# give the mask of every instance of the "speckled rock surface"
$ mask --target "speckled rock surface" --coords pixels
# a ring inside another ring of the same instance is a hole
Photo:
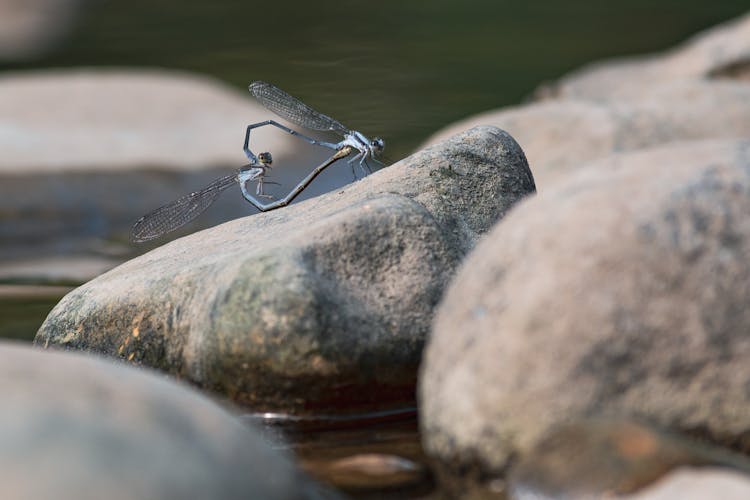
[[[495,128],[480,126],[335,192],[280,210],[241,219],[177,240],[120,266],[67,295],[50,314],[36,335],[36,345],[90,350],[165,370],[258,410],[304,412],[346,411],[412,404],[416,372],[434,308],[461,257],[473,247],[476,240],[515,203],[535,189],[522,149],[507,133]]]
[[[0,497],[6,500],[38,499],[81,500],[97,499],[128,500],[155,498],[167,500],[268,498],[273,499],[321,498],[322,492],[296,469],[289,458],[270,448],[256,432],[208,399],[185,387],[154,374],[79,354],[41,351],[17,344],[0,342],[0,381],[3,397],[3,410],[0,414],[0,464],[5,474],[0,486]]]
[[[693,37],[686,42],[664,53],[621,60],[598,62],[573,73],[558,82],[544,87],[537,92],[540,97],[549,97],[582,99],[605,99],[624,91],[637,91],[652,85],[669,81],[701,79],[732,79],[750,82],[750,13],[736,19],[714,27]]]
[[[607,100],[554,100],[480,114],[449,126],[427,140],[428,145],[475,125],[494,125],[508,131],[523,145],[540,192],[584,165],[612,154],[633,151],[679,141],[750,137],[750,84],[731,81],[694,81],[667,82],[657,85],[623,89],[616,95]]]
[[[471,464],[487,472],[502,471],[517,453],[524,451],[552,426],[567,419],[605,412],[640,417],[669,429],[696,433],[711,441],[743,450],[750,449],[749,367],[746,363],[750,342],[745,333],[750,327],[750,219],[750,149],[747,145],[730,158],[710,158],[702,163],[688,163],[665,169],[656,163],[605,171],[591,167],[519,205],[482,242],[468,258],[442,300],[425,355],[420,378],[420,416],[426,450],[445,463],[459,467]]]

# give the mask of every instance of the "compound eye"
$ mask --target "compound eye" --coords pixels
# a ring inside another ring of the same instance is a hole
[[[264,163],[271,164],[272,162],[272,155],[268,152],[264,152],[257,155],[259,156],[259,160]]]

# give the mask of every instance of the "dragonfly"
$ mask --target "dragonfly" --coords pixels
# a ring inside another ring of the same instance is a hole
[[[264,212],[287,206],[329,165],[349,155],[354,149],[350,146],[344,146],[330,157],[314,169],[283,198],[266,203],[260,201],[247,190],[247,182],[257,181],[256,196],[273,200],[273,196],[266,194],[263,188],[265,184],[278,184],[264,179],[271,166],[272,156],[267,152],[252,156],[254,160],[234,173],[219,178],[201,190],[193,192],[169,203],[145,215],[136,221],[132,228],[130,238],[135,243],[146,242],[160,237],[181,227],[195,219],[209,207],[219,196],[224,191],[235,184],[239,184],[243,197],[260,211]]]
[[[360,167],[365,175],[372,170],[367,163],[368,158],[382,165],[384,164],[376,158],[384,151],[385,143],[382,138],[376,137],[371,140],[359,131],[350,129],[331,117],[313,109],[301,101],[270,83],[259,81],[255,81],[249,85],[249,91],[262,105],[279,116],[298,126],[311,130],[333,132],[339,134],[343,138],[340,142],[336,143],[317,140],[300,133],[273,120],[268,120],[249,125],[246,130],[244,149],[249,158],[253,153],[249,150],[249,138],[253,129],[269,125],[276,127],[311,144],[339,151],[349,147],[351,151],[357,150],[357,154],[348,161],[354,171],[354,162],[358,160]]]
[[[264,152],[253,158],[251,162],[234,173],[219,178],[200,190],[190,193],[159,208],[143,216],[136,221],[132,228],[130,237],[131,241],[138,243],[149,241],[179,228],[195,219],[216,201],[221,193],[236,183],[240,185],[244,197],[250,201],[250,197],[262,206],[247,190],[246,185],[249,181],[257,181],[256,195],[265,198],[272,198],[272,196],[264,193],[264,184],[277,184],[265,180],[265,176],[271,168],[272,156],[269,152]]]

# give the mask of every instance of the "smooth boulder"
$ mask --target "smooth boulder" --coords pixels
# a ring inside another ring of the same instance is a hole
[[[255,410],[299,413],[358,412],[413,404],[416,372],[434,308],[458,263],[481,236],[518,201],[534,191],[534,182],[522,150],[510,135],[493,127],[479,127],[414,155],[340,190],[279,210],[241,219],[179,239],[122,265],[70,293],[54,308],[36,335],[36,345],[93,351],[160,369],[227,396]]]
[[[296,469],[288,457],[270,447],[257,432],[205,397],[160,375],[75,353],[44,352],[24,345],[0,342],[0,381],[3,397],[3,410],[0,414],[0,462],[4,475],[0,488],[0,496],[5,500],[86,499],[138,500],[154,497],[165,500],[266,498],[271,499],[322,498],[324,492]]]
[[[552,188],[520,204],[478,245],[446,292],[437,313],[421,370],[420,411],[424,444],[428,452],[455,471],[472,466],[491,474],[501,472],[553,426],[570,419],[600,414],[612,414],[644,419],[667,429],[698,433],[709,441],[741,450],[750,450],[750,396],[747,391],[750,375],[746,359],[750,344],[745,333],[750,327],[750,218],[750,148],[746,142],[731,155],[665,166],[656,161],[616,169],[586,168]]]

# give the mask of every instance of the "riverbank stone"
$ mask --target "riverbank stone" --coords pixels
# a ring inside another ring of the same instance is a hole
[[[46,352],[16,343],[0,342],[0,382],[3,398],[3,410],[0,414],[0,464],[5,476],[0,485],[0,497],[6,500],[50,499],[67,500],[91,500],[105,498],[116,500],[135,500],[157,498],[166,500],[267,498],[282,499],[326,498],[324,488],[317,486],[294,466],[290,458],[269,446],[255,429],[239,421],[229,412],[196,391],[156,373],[78,353]]]

